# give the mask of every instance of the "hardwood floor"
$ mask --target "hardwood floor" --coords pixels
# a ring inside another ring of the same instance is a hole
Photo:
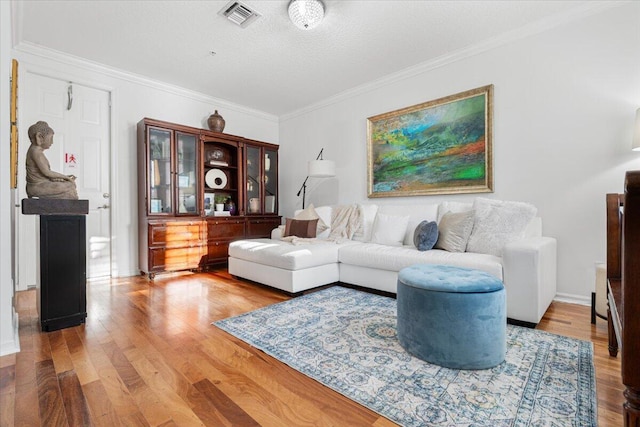
[[[20,317],[20,353],[0,358],[0,426],[275,426],[363,426],[386,427],[395,424],[358,405],[211,325],[213,321],[255,309],[290,298],[280,292],[231,278],[224,268],[210,273],[157,276],[153,284],[140,277],[88,283],[87,320],[85,325],[47,333],[40,332],[35,305],[35,290],[17,293],[17,307]],[[599,426],[622,426],[622,386],[620,376],[620,359],[608,356],[606,322],[598,318],[596,326],[590,324],[590,307],[554,302],[538,327],[551,332],[592,341],[594,345],[597,380]]]

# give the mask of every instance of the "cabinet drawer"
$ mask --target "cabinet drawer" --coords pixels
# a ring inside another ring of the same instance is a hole
[[[251,238],[262,237],[270,237],[272,230],[280,225],[280,218],[262,218],[260,219],[249,219],[247,222],[247,229],[246,236]]]
[[[223,239],[240,238],[244,236],[244,222],[242,219],[222,220],[207,220],[207,233],[208,239]]]
[[[166,223],[149,225],[149,246],[165,246],[170,247],[192,245],[200,242],[202,235],[202,222],[168,222]]]
[[[228,251],[229,241],[221,241],[219,242],[208,242],[208,260],[211,262],[222,261],[226,261],[228,257]]]
[[[193,247],[161,248],[153,248],[149,250],[149,269],[152,271],[173,270],[198,268],[203,260],[202,258],[206,255],[205,248],[201,246],[195,246]]]

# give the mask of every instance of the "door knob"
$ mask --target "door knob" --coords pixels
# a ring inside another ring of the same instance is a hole
[[[103,193],[103,198],[107,199],[110,198],[110,194],[108,193]]]
[[[105,204],[96,208],[99,209],[108,209],[109,207],[109,205]]]

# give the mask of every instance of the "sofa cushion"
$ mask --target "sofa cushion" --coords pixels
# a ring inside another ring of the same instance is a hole
[[[403,242],[404,245],[413,245],[413,241],[415,229],[419,223],[425,220],[430,221],[436,221],[437,217],[438,203],[425,203],[423,204],[399,205],[379,205],[378,212],[388,215],[398,215],[402,216],[409,215],[409,220]]]
[[[429,250],[433,248],[438,238],[438,229],[436,221],[422,221],[416,228],[414,234],[414,244],[419,251],[424,251]]]
[[[475,218],[473,229],[467,245],[467,251],[501,256],[503,247],[507,243],[523,238],[528,225],[536,215],[537,209],[529,203],[504,201],[482,198],[476,198],[474,205]]]
[[[484,271],[502,280],[502,269],[501,258],[492,255],[472,253],[458,253],[435,249],[422,252],[412,246],[394,247],[372,243],[361,243],[341,247],[339,253],[339,262],[362,267],[385,270],[396,271],[414,264],[438,264],[469,268]]]
[[[295,236],[305,238],[316,238],[317,225],[320,218],[305,220],[286,218],[285,230],[283,236],[283,237],[290,236]]]
[[[444,215],[448,212],[457,213],[473,210],[473,203],[469,202],[446,201],[442,201],[438,206],[437,217],[437,222],[439,223]]]
[[[439,223],[438,228],[439,236],[434,248],[445,250],[451,252],[465,252],[468,240],[473,228],[474,214],[473,210],[459,213],[448,212],[443,215]]]
[[[385,245],[396,246],[402,246],[407,226],[409,220],[409,216],[386,215],[381,213],[377,213],[372,232],[371,242]]]
[[[338,262],[338,250],[342,245],[331,242],[297,245],[281,241],[276,241],[269,239],[253,239],[249,240],[241,240],[230,243],[228,252],[230,257],[241,259],[288,270],[298,270]]]

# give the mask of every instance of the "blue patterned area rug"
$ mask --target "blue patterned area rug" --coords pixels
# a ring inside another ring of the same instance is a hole
[[[396,337],[396,299],[340,287],[334,287],[213,323],[215,325],[310,377],[387,418],[403,426],[597,426],[597,408],[592,343],[509,325],[507,332],[507,353],[505,362],[492,369],[471,371],[449,369],[430,364],[411,356],[403,350]]]

